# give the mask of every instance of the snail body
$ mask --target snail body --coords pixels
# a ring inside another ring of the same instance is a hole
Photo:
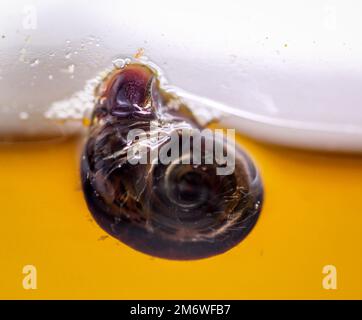
[[[84,151],[81,164],[82,185],[88,208],[99,225],[110,234],[124,243],[137,250],[154,256],[171,259],[184,260],[203,258],[224,252],[236,245],[248,234],[255,224],[260,212],[263,194],[259,175],[254,165],[245,152],[233,145],[231,153],[234,162],[232,172],[225,172],[225,157],[218,158],[218,153],[224,154],[230,143],[220,136],[216,138],[211,134],[195,135],[203,128],[193,116],[191,110],[175,96],[161,89],[156,72],[148,66],[136,63],[132,63],[119,70],[113,71],[105,80],[96,93],[97,99],[92,117],[88,139]],[[185,141],[189,141],[188,148],[185,148]]]

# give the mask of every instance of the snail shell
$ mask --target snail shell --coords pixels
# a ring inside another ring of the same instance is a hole
[[[195,165],[195,148],[192,143],[189,149],[182,149],[182,143],[185,138],[193,137],[193,132],[203,129],[186,106],[175,96],[161,89],[155,71],[148,66],[137,63],[132,63],[119,70],[111,72],[96,92],[96,105],[93,112],[89,135],[84,151],[81,164],[82,185],[86,201],[90,211],[97,222],[103,229],[122,242],[137,250],[158,257],[183,260],[203,258],[225,252],[237,244],[248,234],[255,224],[260,212],[263,192],[259,175],[253,163],[244,151],[237,147],[232,149],[234,160],[234,169],[232,173],[221,175],[217,171],[226,164],[205,160],[211,157],[215,161],[216,152],[207,152],[211,136],[202,137],[199,147],[201,162]],[[160,151],[172,141],[176,143],[179,153],[167,163],[157,161],[162,155]],[[142,139],[138,137],[128,138],[131,130],[145,133]],[[228,144],[223,137],[217,141],[223,153]],[[146,162],[140,162],[141,150],[145,151],[141,154],[147,158]]]

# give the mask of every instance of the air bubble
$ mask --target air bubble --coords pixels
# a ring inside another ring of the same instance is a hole
[[[124,68],[125,64],[125,60],[123,59],[116,59],[112,61],[113,65],[117,68],[119,69]]]
[[[120,69],[124,68],[125,66],[131,62],[132,61],[128,58],[122,59],[123,58],[118,58],[112,61],[112,62],[115,68]]]

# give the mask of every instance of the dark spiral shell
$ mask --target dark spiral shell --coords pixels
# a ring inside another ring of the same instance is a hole
[[[151,255],[165,258],[182,260],[203,258],[225,252],[237,244],[248,234],[255,224],[260,212],[263,193],[259,175],[253,163],[244,151],[237,147],[234,151],[235,169],[231,174],[217,175],[217,168],[224,165],[206,162],[208,137],[204,137],[201,144],[201,164],[193,164],[193,145],[188,152],[180,148],[186,132],[191,132],[195,129],[202,129],[188,108],[176,97],[161,90],[155,72],[148,66],[134,63],[111,73],[97,92],[97,103],[93,113],[89,136],[85,147],[81,165],[82,185],[88,207],[98,224],[111,235],[133,248]],[[127,154],[131,149],[139,150],[141,140],[137,139],[129,140],[128,134],[131,129],[142,129],[148,136],[142,141],[149,147],[145,149],[148,162],[133,164],[128,161]],[[183,163],[174,158],[167,164],[153,161],[160,156],[159,149],[169,143],[172,133],[179,144],[179,157],[188,160]],[[156,153],[151,154],[154,146],[158,146]]]

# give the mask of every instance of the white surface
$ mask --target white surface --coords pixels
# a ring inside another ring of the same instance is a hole
[[[224,119],[226,123],[252,136],[273,142],[306,147],[340,150],[362,150],[362,43],[360,39],[362,4],[358,1],[247,1],[113,1],[1,1],[0,7],[0,133],[19,132],[38,133],[59,127],[43,119],[43,113],[53,101],[66,98],[84,87],[85,82],[111,63],[113,57],[131,55],[143,47],[146,55],[163,69],[170,83],[194,95],[206,98],[206,103],[231,112],[234,116]],[[29,29],[33,22],[29,18],[29,5],[36,13],[36,29]]]

